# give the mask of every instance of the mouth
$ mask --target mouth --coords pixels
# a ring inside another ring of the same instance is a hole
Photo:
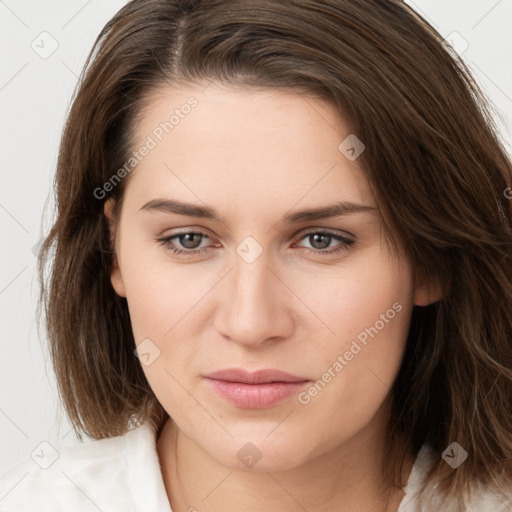
[[[243,369],[234,368],[211,373],[205,376],[206,381],[216,393],[229,403],[239,408],[250,409],[265,409],[276,405],[296,394],[312,381],[306,378],[297,376],[276,369],[265,369],[250,373]]]

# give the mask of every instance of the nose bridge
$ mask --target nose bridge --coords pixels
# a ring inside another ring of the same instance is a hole
[[[230,273],[230,286],[223,309],[223,320],[219,330],[236,342],[249,345],[258,344],[270,337],[284,336],[283,325],[280,325],[279,320],[284,312],[276,299],[279,292],[275,288],[280,283],[269,269],[270,263],[267,251],[259,250],[259,255],[255,252],[257,248],[250,240],[247,247],[242,242],[237,249],[233,261],[233,269]]]
[[[268,269],[268,258],[262,256],[250,263],[238,257],[235,260],[235,264],[233,272],[234,288],[233,299],[235,303],[234,306],[242,310],[245,306],[258,305],[265,298],[269,298],[270,277],[273,275]]]

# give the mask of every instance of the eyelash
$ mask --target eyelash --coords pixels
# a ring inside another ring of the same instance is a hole
[[[321,250],[306,248],[302,248],[308,251],[308,254],[322,255],[322,256],[338,254],[339,253],[347,250],[355,241],[344,236],[326,231],[308,231],[295,238],[292,242],[295,243],[309,236],[317,234],[328,236],[342,243],[342,245],[336,249],[326,250]],[[204,249],[196,249],[184,250],[172,247],[171,240],[186,235],[201,235],[208,240],[208,235],[202,232],[191,231],[176,234],[163,238],[159,238],[156,240],[162,244],[166,249],[172,251],[174,254],[191,256],[196,255],[204,251]]]

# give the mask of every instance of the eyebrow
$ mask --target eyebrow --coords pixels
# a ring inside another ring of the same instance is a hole
[[[285,224],[290,224],[314,220],[324,219],[356,213],[361,213],[365,212],[374,213],[377,209],[376,207],[347,201],[342,201],[337,203],[317,208],[306,209],[287,214],[282,220]],[[173,213],[181,215],[209,219],[223,223],[222,219],[215,209],[209,207],[192,204],[169,199],[153,199],[141,207],[140,211]]]

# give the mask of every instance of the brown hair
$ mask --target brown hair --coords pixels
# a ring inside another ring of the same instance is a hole
[[[63,402],[76,431],[100,438],[124,434],[133,419],[162,425],[167,415],[149,387],[137,358],[126,300],[116,295],[110,283],[111,249],[108,225],[96,192],[122,167],[133,150],[134,126],[150,95],[159,88],[214,80],[229,84],[289,89],[323,98],[335,107],[367,147],[358,160],[367,176],[384,215],[400,239],[417,276],[441,281],[446,296],[428,307],[414,307],[403,363],[392,390],[392,407],[387,458],[389,478],[400,484],[401,465],[408,450],[416,454],[421,446],[428,443],[439,457],[429,476],[429,482],[461,495],[469,484],[479,481],[493,489],[510,485],[512,453],[512,203],[504,196],[512,180],[512,167],[493,119],[492,107],[462,61],[444,47],[442,37],[422,18],[400,0],[131,0],[103,28],[85,64],[63,134],[56,173],[57,218],[41,249],[39,268],[50,349]],[[455,440],[470,453],[468,460],[454,472],[439,456]],[[118,217],[129,174],[105,196],[115,198],[114,218]],[[52,246],[56,253],[48,276],[44,273]]]

